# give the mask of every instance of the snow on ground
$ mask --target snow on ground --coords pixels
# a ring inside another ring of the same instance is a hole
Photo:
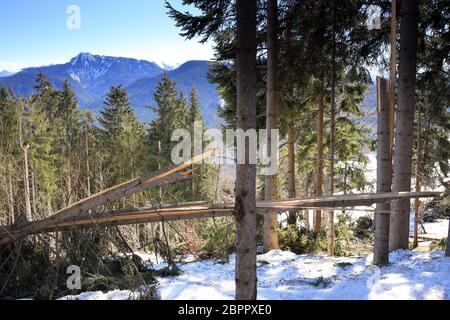
[[[424,233],[422,228],[419,224],[419,235],[424,235],[424,236],[428,235],[434,238],[439,239],[445,238],[448,236],[449,220],[443,219],[439,219],[433,222],[423,223],[423,226],[426,232],[427,233]],[[410,217],[410,234],[413,235],[414,231],[414,217],[413,213]]]
[[[427,234],[430,234],[435,235],[441,238],[444,238],[448,236],[449,220],[437,220],[436,222],[430,223],[424,223],[423,225]],[[419,227],[419,229],[421,235],[424,231],[420,228]]]
[[[450,300],[450,258],[445,257],[441,251],[425,252],[398,251],[391,254],[389,266],[378,268],[371,266],[372,256],[357,258],[332,258],[322,255],[296,255],[290,252],[280,251],[274,251],[258,256],[258,298],[262,300],[322,300],[423,299]],[[235,256],[231,255],[229,264],[211,260],[196,262],[194,256],[186,256],[179,266],[183,274],[176,277],[158,278],[159,283],[157,287],[159,298],[163,300],[222,300],[233,299],[235,287],[234,278]],[[138,294],[128,290],[116,290],[105,293],[101,292],[88,292],[75,296],[61,298],[67,300],[125,300],[139,298]],[[440,220],[424,224],[427,234],[445,238],[448,232],[449,220]],[[159,270],[168,265],[156,255],[136,252],[152,269]]]
[[[86,292],[79,295],[73,296],[67,296],[60,299],[58,300],[103,300],[101,301],[108,300],[128,300],[133,299],[138,296],[137,295],[131,291],[127,290],[113,290],[115,291],[111,291],[104,293],[100,291],[92,292]]]
[[[398,251],[391,254],[391,264],[381,269],[371,266],[372,256],[360,258],[332,258],[325,256],[296,255],[290,252],[274,251],[258,256],[258,298],[262,300],[325,300],[418,299],[450,300],[450,258],[445,257],[441,250],[432,253],[403,251]],[[212,260],[184,263],[180,265],[183,274],[177,277],[159,278],[158,295],[162,300],[226,300],[234,298],[234,272],[235,256],[231,255],[229,263],[222,263]],[[84,293],[78,296],[67,297],[64,299],[97,300],[119,300],[133,298],[131,291],[113,291],[108,293],[94,292]]]
[[[325,300],[407,299],[450,299],[450,258],[444,257],[443,253],[439,251],[432,253],[418,253],[406,251],[398,251],[391,255],[391,265],[380,269],[371,266],[372,257],[360,258],[331,258],[324,256],[310,256],[306,255],[298,256],[289,252],[273,251],[263,255],[258,256],[258,298],[262,300]],[[162,300],[200,300],[233,299],[234,293],[234,256],[229,263],[225,264],[209,261],[185,264],[180,267],[184,274],[178,277],[158,279],[161,283],[158,287]]]

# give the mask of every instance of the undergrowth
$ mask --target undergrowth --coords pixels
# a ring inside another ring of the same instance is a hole
[[[103,229],[86,231],[68,232],[58,239],[58,235],[32,236],[2,247],[0,251],[0,299],[6,299],[29,298],[41,300],[49,300],[68,295],[74,295],[88,291],[132,290],[137,292],[139,297],[143,299],[153,299],[157,297],[154,287],[156,281],[151,271],[147,270],[142,259],[133,254],[114,230]],[[81,289],[69,289],[68,280],[71,275],[68,271],[68,266],[78,266],[81,273]]]

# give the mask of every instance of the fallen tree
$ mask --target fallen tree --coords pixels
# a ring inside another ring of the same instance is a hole
[[[8,227],[1,227],[0,240],[0,246],[13,241],[17,238],[23,237],[32,234],[43,233],[41,232],[50,226],[63,221],[68,218],[83,214],[99,206],[154,188],[192,178],[192,171],[181,172],[192,165],[201,161],[215,154],[217,150],[213,149],[205,153],[194,157],[179,166],[174,166],[161,170],[157,172],[148,174],[138,178],[107,189],[71,205],[57,212],[53,215],[45,219],[37,221],[25,223],[21,225]]]
[[[12,228],[5,228],[0,231],[0,244],[9,242],[13,239],[23,236],[22,230],[29,230],[27,235],[70,230],[76,228],[87,228],[149,223],[178,220],[188,220],[215,217],[233,216],[235,208],[234,203],[224,204],[211,204],[203,202],[174,205],[168,205],[161,207],[135,209],[131,209],[95,214],[96,213],[78,215],[67,217],[61,220],[57,220],[52,217],[39,222],[45,227],[37,228],[26,228],[15,230]],[[273,201],[265,201],[257,202],[257,210],[261,215],[268,210],[274,210],[280,212],[301,209],[323,209],[338,210],[342,209],[351,210],[352,207],[361,206],[369,206],[378,203],[383,203],[401,199],[426,198],[441,196],[441,192],[399,192],[397,193],[390,193],[347,195],[306,199],[293,199]]]

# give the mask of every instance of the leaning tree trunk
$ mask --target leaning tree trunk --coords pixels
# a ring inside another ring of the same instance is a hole
[[[295,181],[295,157],[294,134],[294,123],[291,119],[288,124],[288,171],[287,175],[288,195],[289,198],[295,198],[296,194]],[[296,211],[290,211],[288,218],[288,225],[296,225],[297,220]]]
[[[236,165],[236,208],[235,212],[236,224],[236,300],[255,300],[257,296],[256,253],[256,165],[252,164],[255,159],[250,159],[249,143],[246,138],[245,155],[246,163]],[[236,0],[237,16],[237,55],[236,59],[237,73],[237,128],[243,130],[256,129],[256,0]]]
[[[271,130],[278,129],[278,94],[277,90],[278,74],[278,61],[277,56],[278,52],[277,45],[277,0],[267,0],[267,7],[268,22],[267,41],[268,46],[267,51],[268,58],[267,63],[267,96],[266,119],[266,125],[268,138],[267,141],[267,150],[268,156],[272,156],[277,153],[277,150],[272,150],[272,139],[274,138]],[[277,226],[277,211],[267,211],[264,216],[264,251],[267,252],[273,250],[278,249],[278,240],[276,228]],[[265,175],[265,200],[269,201],[276,199],[277,191],[277,174]]]
[[[388,89],[386,80],[379,78],[377,79],[378,103],[377,134],[377,193],[391,192],[391,170],[390,147],[390,111],[388,99]],[[373,265],[385,265],[389,263],[389,247],[390,203],[376,203],[375,222],[375,235],[374,252]]]
[[[323,152],[324,126],[324,100],[322,94],[319,99],[318,111],[317,128],[317,151],[316,174],[316,197],[321,197],[323,194],[323,167],[324,163]],[[316,232],[320,232],[322,225],[322,211],[318,209],[315,213],[315,217],[314,226]]]
[[[398,108],[396,114],[397,121],[396,125],[395,140],[393,183],[393,192],[411,192],[411,180],[413,136],[415,101],[416,69],[418,29],[418,0],[402,0],[401,5],[400,47],[399,60]],[[410,200],[398,200],[392,202],[391,207],[390,250],[393,251],[399,249],[408,249],[409,245],[410,207]]]

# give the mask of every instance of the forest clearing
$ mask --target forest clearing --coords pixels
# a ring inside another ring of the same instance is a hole
[[[0,300],[450,300],[450,117],[449,38],[450,4],[442,0],[363,0],[341,1],[285,0],[138,1],[127,8],[124,2],[116,9],[118,25],[109,25],[122,40],[122,31],[135,35],[141,50],[151,52],[147,38],[156,39],[155,52],[174,53],[172,66],[140,59],[97,55],[81,51],[117,52],[108,46],[118,40],[99,41],[111,34],[95,28],[102,23],[90,20],[98,8],[84,0],[67,8],[67,24],[59,39],[79,54],[66,63],[45,65],[45,58],[28,54],[29,64],[19,70],[2,72],[0,83]],[[9,47],[0,58],[0,65],[15,55]],[[99,44],[86,44],[86,35],[98,37]],[[34,10],[52,10],[46,0]],[[146,23],[146,29],[130,24],[130,20]],[[162,27],[154,32],[157,19]],[[73,52],[58,57],[60,62]],[[12,15],[18,10],[8,7]]]

